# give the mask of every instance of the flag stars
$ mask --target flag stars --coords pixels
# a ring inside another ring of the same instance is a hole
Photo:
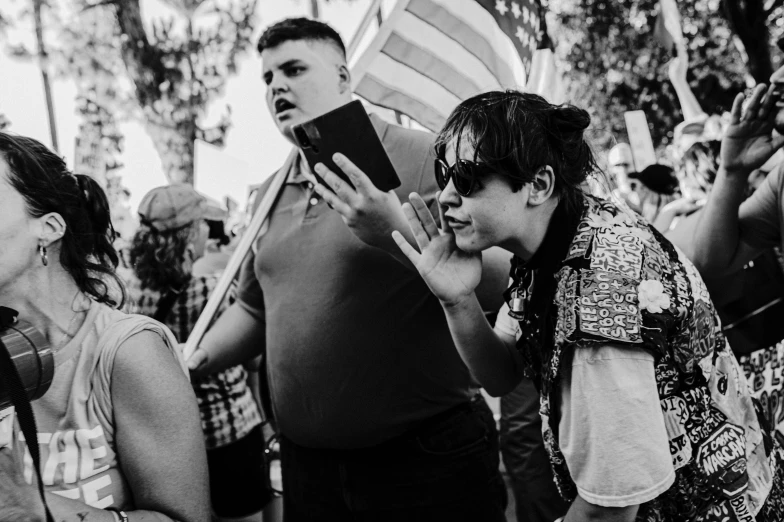
[[[502,15],[500,16],[505,16],[509,9],[506,4],[507,3],[503,0],[496,0],[495,7],[495,9]]]
[[[526,45],[527,40],[527,36],[526,32],[523,28],[523,27],[518,25],[516,30],[515,37],[520,41],[522,45]]]
[[[517,2],[512,2],[511,5],[511,11],[515,18],[516,19],[517,19],[521,16],[522,12],[520,6]]]

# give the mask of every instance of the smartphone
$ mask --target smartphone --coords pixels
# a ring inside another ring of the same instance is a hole
[[[349,179],[333,161],[332,156],[339,152],[343,154],[365,173],[377,188],[385,192],[400,187],[400,180],[361,102],[354,100],[330,112],[306,122],[294,126],[292,130],[295,138],[305,157],[311,170],[320,183],[325,184],[315,171],[315,164],[322,163],[349,184],[353,186]]]

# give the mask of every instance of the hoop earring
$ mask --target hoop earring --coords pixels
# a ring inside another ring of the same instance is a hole
[[[48,266],[48,260],[47,251],[46,247],[41,244],[39,244],[38,249],[41,259],[43,266]]]

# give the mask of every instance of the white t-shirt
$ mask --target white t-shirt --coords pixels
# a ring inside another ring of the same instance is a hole
[[[620,507],[639,504],[652,500],[667,490],[676,478],[656,383],[653,356],[642,349],[609,344],[576,349],[571,366],[561,373],[559,438],[558,442],[581,498],[592,504],[609,507]],[[508,315],[508,306],[504,304],[499,313],[494,327],[498,333],[518,339],[521,335],[519,323]]]

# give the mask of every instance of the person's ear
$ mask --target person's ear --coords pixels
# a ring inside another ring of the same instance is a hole
[[[52,212],[44,215],[38,218],[39,230],[38,236],[39,244],[47,248],[54,242],[59,240],[64,236],[67,226],[65,221],[59,213]]]
[[[338,65],[339,85],[339,90],[340,94],[344,94],[348,91],[351,92],[351,74],[346,64],[342,63],[343,64]]]
[[[540,168],[536,173],[531,183],[531,189],[528,196],[528,203],[532,206],[537,206],[543,204],[553,196],[555,182],[553,169],[548,165]]]

